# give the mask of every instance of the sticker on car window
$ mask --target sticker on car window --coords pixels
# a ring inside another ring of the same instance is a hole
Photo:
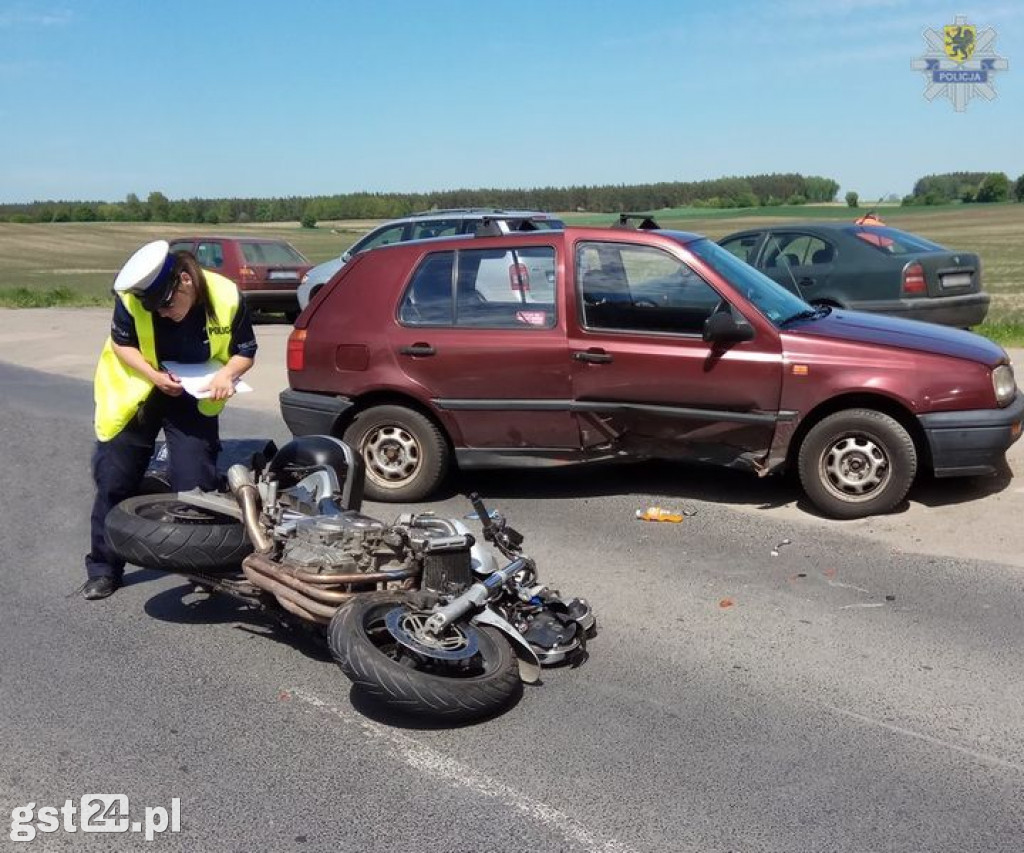
[[[542,326],[546,325],[547,319],[547,312],[543,311],[518,311],[516,314],[516,321],[529,325]]]

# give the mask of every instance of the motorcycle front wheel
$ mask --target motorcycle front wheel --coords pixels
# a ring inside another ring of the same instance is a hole
[[[388,625],[388,616],[400,607],[410,614],[417,612],[402,593],[361,593],[337,611],[329,626],[328,634],[331,653],[346,675],[362,690],[392,708],[408,713],[450,722],[465,722],[493,715],[511,705],[523,691],[516,658],[508,642],[492,628],[458,624],[446,639],[449,649],[471,643],[474,650],[472,656],[446,660],[422,653],[399,641]]]
[[[143,495],[127,499],[110,510],[105,521],[106,540],[114,553],[127,562],[141,567],[180,572],[205,572],[237,568],[253,548],[241,522],[231,517],[182,502],[175,493]]]

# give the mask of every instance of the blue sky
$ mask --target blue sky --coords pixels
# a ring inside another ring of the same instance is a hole
[[[907,0],[810,0],[687,2],[683,0],[517,0],[510,2],[366,0],[244,0],[0,0],[0,202],[59,199],[116,201],[157,190],[171,198],[315,195],[364,191],[425,191],[463,187],[520,187],[700,180],[731,175],[794,171],[828,176],[867,199],[908,191],[921,175],[952,170],[1005,170],[1013,180],[1024,171],[1024,3],[1015,0],[949,5]],[[925,79],[910,64],[927,49],[921,32],[951,23],[955,14],[997,33],[996,52],[1010,61],[991,102],[976,98],[959,114],[946,99],[924,99]]]

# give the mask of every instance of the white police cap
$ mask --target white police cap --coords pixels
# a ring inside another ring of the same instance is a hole
[[[120,293],[129,292],[137,296],[147,310],[153,311],[163,303],[173,285],[170,275],[175,259],[166,240],[156,240],[142,246],[131,256],[118,273],[114,282],[114,291]]]

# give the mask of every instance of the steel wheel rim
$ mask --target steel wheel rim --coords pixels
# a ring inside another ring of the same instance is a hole
[[[847,502],[864,502],[872,499],[885,488],[892,476],[891,462],[882,444],[867,434],[847,434],[831,442],[822,453],[819,462],[820,480],[833,495]]]
[[[367,474],[383,486],[391,488],[399,487],[415,477],[421,465],[422,451],[419,443],[411,432],[395,424],[386,424],[374,428],[368,432],[364,441],[363,453]]]

